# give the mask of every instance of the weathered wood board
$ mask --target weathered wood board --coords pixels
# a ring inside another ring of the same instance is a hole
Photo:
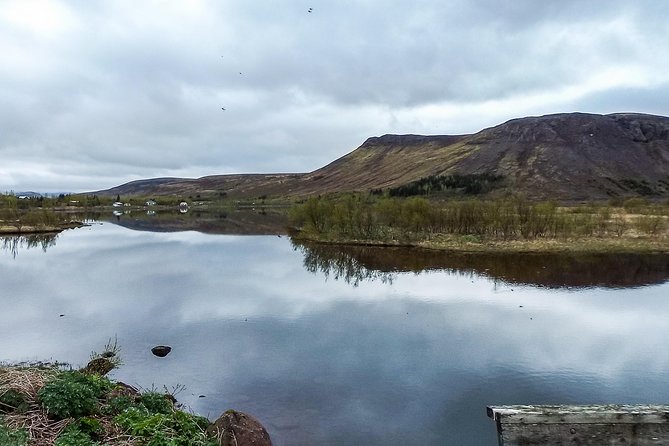
[[[560,445],[601,446],[614,445],[645,446],[650,445],[669,445],[669,406],[659,405],[598,405],[578,406],[560,405],[546,406],[515,405],[511,406],[491,406],[487,408],[488,416],[496,422],[499,442],[499,446],[531,446]]]

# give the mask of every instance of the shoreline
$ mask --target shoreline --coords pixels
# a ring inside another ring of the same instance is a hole
[[[430,238],[409,242],[345,239],[327,239],[304,234],[299,231],[291,236],[296,242],[307,242],[330,245],[420,249],[467,254],[499,253],[518,254],[564,254],[568,253],[597,254],[669,254],[669,239],[665,238],[653,240],[647,237],[623,237],[619,238],[603,237],[590,237],[561,239],[551,238],[500,240],[487,239],[476,240],[469,236],[436,235]]]
[[[15,226],[5,225],[4,224],[0,225],[0,235],[6,235],[10,236],[13,235],[17,236],[39,234],[56,234],[66,230],[79,228],[87,226],[84,222],[73,221],[53,226],[25,226],[20,228],[20,229]]]

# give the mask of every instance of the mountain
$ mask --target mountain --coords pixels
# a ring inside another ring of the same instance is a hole
[[[537,199],[582,200],[600,200],[615,197],[669,198],[669,117],[632,113],[603,114],[567,113],[514,119],[471,135],[435,136],[407,135],[387,135],[370,138],[354,151],[313,172],[293,174],[218,175],[194,179],[160,179],[135,181],[98,193],[112,195],[187,195],[195,193],[226,193],[229,197],[298,196],[338,192],[394,188],[431,176],[452,175],[468,176],[489,175],[502,179],[491,193],[518,192]]]

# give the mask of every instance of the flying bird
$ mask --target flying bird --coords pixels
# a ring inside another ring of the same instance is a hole
[[[221,108],[224,112],[226,109],[227,108],[221,107]]]
[[[308,10],[308,13],[312,13],[313,12],[313,8],[310,7]]]

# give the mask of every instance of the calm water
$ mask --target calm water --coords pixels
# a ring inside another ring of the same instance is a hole
[[[92,350],[100,350],[110,337],[118,337],[125,365],[111,374],[115,378],[144,388],[186,386],[177,398],[197,412],[213,418],[230,407],[255,415],[266,425],[276,445],[496,445],[495,424],[485,416],[486,405],[532,403],[667,403],[669,399],[669,284],[669,262],[666,257],[560,258],[532,257],[476,258],[412,252],[294,246],[287,237],[138,231],[108,223],[62,233],[55,241],[43,240],[28,247],[6,241],[0,255],[0,280],[4,287],[0,299],[0,360],[11,361],[53,358],[84,366]],[[156,344],[170,344],[174,351],[164,359],[152,356],[149,349]]]

